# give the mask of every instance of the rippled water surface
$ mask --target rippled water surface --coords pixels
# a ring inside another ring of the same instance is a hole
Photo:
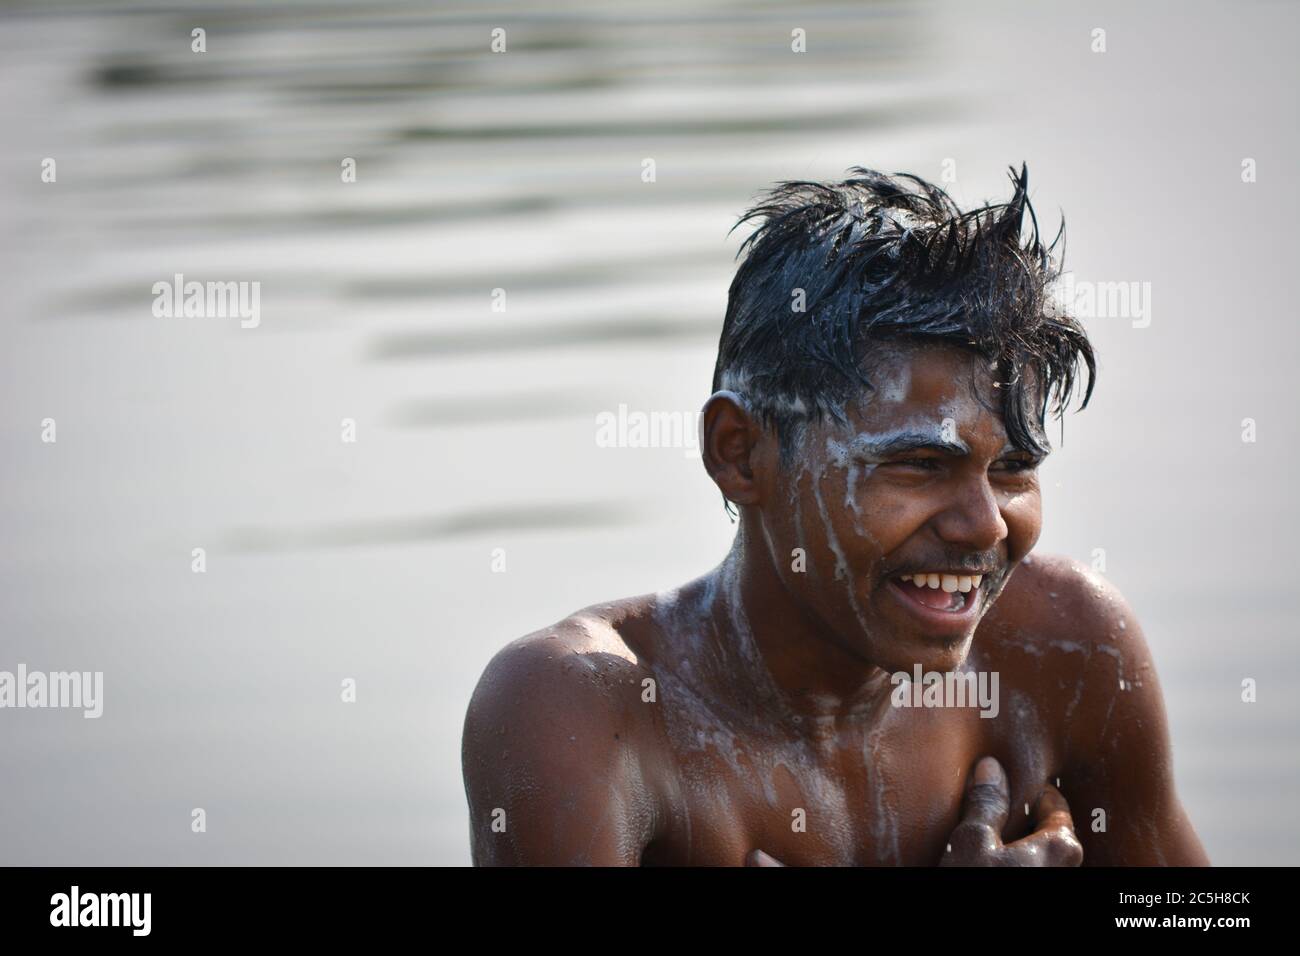
[[[1286,816],[1297,792],[1293,541],[1297,341],[1286,264],[1296,251],[1295,105],[1290,8],[1259,7],[1276,31],[1211,11],[1197,23],[1174,7],[1104,8],[1112,45],[1104,58],[1087,49],[1092,20],[1068,5],[1013,16],[1009,5],[860,3],[735,4],[711,2],[647,4],[51,4],[0,7],[4,275],[0,487],[0,666],[105,671],[105,716],[12,710],[0,716],[0,760],[8,781],[0,828],[5,863],[464,863],[469,859],[458,733],[474,679],[499,646],[591,602],[675,585],[715,564],[732,534],[714,488],[688,450],[597,448],[594,416],[619,407],[695,412],[706,395],[738,237],[727,232],[757,190],[778,179],[835,177],[856,163],[936,177],[953,158],[962,202],[1003,195],[1005,164],[1026,159],[1045,216],[1068,210],[1072,264],[1085,277],[1153,283],[1151,327],[1110,319],[1093,327],[1104,362],[1096,405],[1067,424],[1065,446],[1049,466],[1046,548],[1089,560],[1097,547],[1145,623],[1169,702],[1181,792],[1215,862],[1298,862],[1300,837]],[[153,317],[152,284],[174,277],[261,282],[261,322]],[[1239,183],[1240,157],[1259,156],[1260,182]],[[1259,703],[1240,703],[1242,678],[1259,680]],[[190,833],[191,808],[207,810],[208,833]],[[1245,416],[1259,420],[1259,442],[1239,441]],[[506,29],[506,53],[487,51],[493,27]],[[357,681],[356,705],[339,703],[342,679]],[[207,30],[207,53],[190,52],[192,28]],[[57,160],[57,183],[39,181],[43,158]],[[57,444],[39,442],[44,418],[57,421]],[[791,30],[806,30],[808,53],[791,53]],[[191,549],[202,547],[208,571],[191,573]],[[355,421],[356,442],[340,441],[341,420]],[[493,549],[505,549],[506,573],[492,573]]]

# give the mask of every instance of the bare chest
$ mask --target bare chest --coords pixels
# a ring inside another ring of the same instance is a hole
[[[796,728],[798,732],[759,731],[720,719],[705,710],[679,714],[668,729],[671,757],[663,769],[670,819],[664,835],[646,852],[646,863],[702,865],[741,865],[750,850],[761,849],[788,865],[936,865],[959,818],[968,772],[979,756],[991,752],[1004,762],[1012,782],[1012,817],[1007,830],[1018,830],[1017,803],[1032,799],[1047,772],[1044,746],[1028,745],[1023,735],[1015,747],[1007,747],[1002,736],[1018,739],[1009,714],[1000,727],[971,711],[903,710],[889,712],[871,722]]]

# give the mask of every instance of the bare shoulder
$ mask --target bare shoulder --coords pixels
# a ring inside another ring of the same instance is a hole
[[[567,685],[591,685],[590,677],[603,672],[630,672],[636,669],[637,660],[617,628],[619,603],[583,609],[554,624],[511,642],[495,655],[485,670],[476,692],[492,695],[501,684],[512,692],[537,688],[540,682],[559,681]],[[604,689],[598,680],[592,689]]]
[[[584,609],[553,625],[512,642],[494,656],[476,686],[467,711],[462,742],[462,763],[471,816],[471,841],[475,862],[596,863],[634,863],[653,832],[658,809],[652,779],[655,735],[649,708],[640,705],[642,682],[649,675],[619,631],[619,616],[628,612],[630,601]]]
[[[1034,553],[1017,568],[980,629],[987,625],[992,639],[1038,656],[1081,655],[1089,657],[1098,652],[1118,660],[1146,656],[1146,645],[1134,611],[1116,586],[1102,575],[1077,560],[1065,556]]]
[[[619,623],[641,598],[579,610],[558,623],[511,642],[492,658],[474,690],[467,717],[467,732],[473,722],[501,718],[509,725],[523,716],[540,731],[548,727],[577,726],[590,729],[599,724],[616,733],[635,724],[640,709],[631,705],[638,701],[642,681],[650,675],[619,631]]]
[[[1121,721],[1137,721],[1153,732],[1164,731],[1164,709],[1151,654],[1135,612],[1118,588],[1098,572],[1073,558],[1035,553],[1016,570],[977,634],[986,657],[1017,672],[1061,722],[1076,756],[1094,752],[1115,732]]]

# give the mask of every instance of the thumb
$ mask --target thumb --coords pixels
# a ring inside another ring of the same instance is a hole
[[[1010,805],[1009,785],[1006,773],[995,757],[986,756],[976,763],[966,790],[962,822],[987,825],[1000,838],[1008,817]]]
[[[745,866],[750,867],[781,867],[785,865],[760,849],[754,849],[747,856],[745,862]]]

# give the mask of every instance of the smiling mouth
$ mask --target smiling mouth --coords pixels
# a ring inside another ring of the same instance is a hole
[[[973,606],[978,597],[978,590],[985,575],[963,575],[941,572],[924,572],[904,575],[893,579],[893,584],[905,598],[930,610],[958,614]]]

